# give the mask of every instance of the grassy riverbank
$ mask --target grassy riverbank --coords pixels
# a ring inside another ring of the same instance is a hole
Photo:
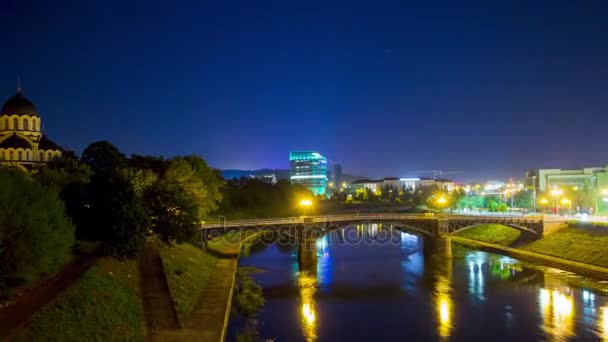
[[[264,231],[256,230],[244,230],[242,231],[234,231],[226,233],[212,240],[208,241],[207,247],[211,252],[228,257],[237,257],[243,249],[246,255],[249,248],[256,240],[256,236],[261,236]]]
[[[163,245],[159,247],[159,253],[161,257],[167,280],[179,319],[183,323],[195,307],[201,294],[208,284],[217,261],[217,258],[205,252],[199,248],[187,243],[171,245]]]
[[[469,229],[454,233],[455,236],[499,245],[504,246],[508,246],[516,240],[518,239],[521,234],[517,229],[498,224],[483,224]]]
[[[604,267],[608,267],[608,225],[586,223],[570,222],[567,227],[561,229],[556,232],[521,248],[530,251],[558,257],[570,260]]]
[[[112,258],[103,258],[80,278],[74,285],[64,291],[48,306],[36,314],[31,321],[14,337],[14,341],[96,341],[119,340],[144,341],[147,334],[143,308],[139,292],[139,270],[135,261],[122,261]]]

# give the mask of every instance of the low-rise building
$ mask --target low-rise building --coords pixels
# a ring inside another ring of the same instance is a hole
[[[559,187],[563,186],[568,187],[593,188],[605,188],[608,184],[608,166],[602,167],[591,167],[580,169],[571,170],[553,169],[542,169],[538,170],[537,179],[537,186],[540,191],[545,191],[553,187]]]

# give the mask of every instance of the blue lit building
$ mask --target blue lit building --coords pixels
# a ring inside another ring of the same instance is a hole
[[[306,151],[297,151],[295,152],[290,152],[290,179],[292,184],[301,184],[312,191],[316,195],[324,195],[326,191],[327,181],[327,158],[316,152]]]

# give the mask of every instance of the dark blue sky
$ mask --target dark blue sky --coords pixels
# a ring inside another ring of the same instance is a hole
[[[8,97],[14,93],[17,73],[21,75],[25,95],[35,102],[43,116],[45,133],[62,145],[80,152],[89,142],[108,139],[126,153],[173,155],[197,153],[217,168],[288,168],[288,150],[313,149],[342,164],[346,172],[374,177],[405,176],[412,170],[436,169],[464,171],[458,179],[522,176],[528,168],[608,164],[608,2],[603,0],[575,1],[364,1],[166,1],[32,1],[4,0],[0,6],[0,96]]]

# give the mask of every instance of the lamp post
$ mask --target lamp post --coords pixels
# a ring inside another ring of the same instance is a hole
[[[561,205],[562,204],[564,208],[563,213],[565,210],[566,205],[568,208],[568,214],[570,214],[571,208],[570,206],[571,202],[569,199],[565,198],[564,197],[561,201]]]
[[[557,213],[559,210],[558,205],[559,207],[558,197],[562,195],[563,194],[563,190],[556,188],[552,190],[551,189],[551,194],[554,198],[554,202],[556,211]]]
[[[548,202],[549,201],[545,198],[541,198],[540,201],[540,203],[544,214],[546,211],[546,206]]]

